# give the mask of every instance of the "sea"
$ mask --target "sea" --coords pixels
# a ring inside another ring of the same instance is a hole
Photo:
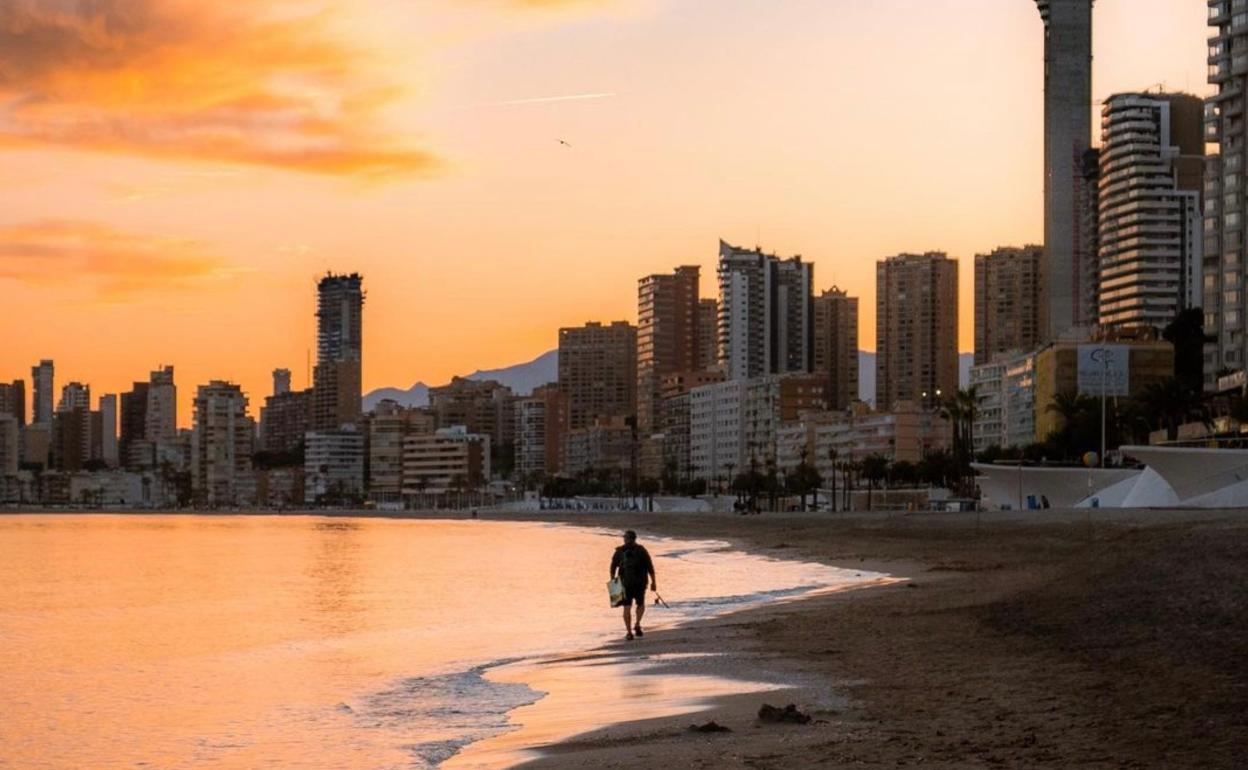
[[[652,673],[634,657],[613,659],[609,651],[624,636],[618,609],[609,608],[605,581],[619,533],[599,528],[495,521],[244,515],[110,514],[0,516],[0,768],[19,770],[262,768],[502,768],[530,758],[535,747],[615,722],[697,710],[709,697],[776,686],[695,675]],[[650,606],[645,625],[656,630],[759,605],[879,582],[884,576],[751,554],[719,541],[656,538],[639,533],[654,557],[665,607]]]

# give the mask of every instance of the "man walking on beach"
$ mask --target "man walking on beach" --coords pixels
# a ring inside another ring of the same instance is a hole
[[[632,529],[624,532],[624,544],[615,549],[610,568],[610,578],[615,579],[618,573],[624,591],[623,610],[623,618],[628,640],[643,636],[641,621],[644,614],[647,578],[649,579],[650,590],[657,591],[657,581],[652,560],[647,550],[636,542],[637,535]],[[634,625],[631,615],[631,605],[636,602],[636,621]]]

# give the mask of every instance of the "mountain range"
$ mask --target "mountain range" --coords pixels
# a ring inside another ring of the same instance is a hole
[[[526,396],[541,385],[558,381],[558,350],[551,350],[530,361],[503,368],[476,371],[465,378],[476,381],[494,380],[511,388],[517,395]],[[382,399],[390,399],[406,406],[426,407],[429,402],[429,386],[422,381],[418,381],[406,390],[393,387],[385,387],[371,391],[363,397],[364,411],[372,410]],[[875,388],[875,367],[876,353],[867,351],[859,351],[859,398],[873,404]],[[969,382],[969,371],[973,363],[973,354],[965,353],[959,355],[959,370],[960,386],[965,387]]]

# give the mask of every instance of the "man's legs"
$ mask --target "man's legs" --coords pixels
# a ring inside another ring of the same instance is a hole
[[[642,601],[637,604],[636,617],[636,624],[639,628],[644,614],[646,606]]]
[[[623,618],[626,631],[631,634],[632,629],[631,614],[631,607],[628,603],[623,606]],[[641,608],[639,606],[639,619],[640,617],[640,612]]]

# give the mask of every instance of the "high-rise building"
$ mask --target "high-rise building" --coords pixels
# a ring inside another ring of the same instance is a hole
[[[469,433],[490,435],[492,449],[504,448],[510,452],[514,441],[514,406],[516,398],[511,389],[494,380],[477,381],[461,377],[453,377],[451,383],[429,389],[429,409],[435,415],[439,429],[463,425]]]
[[[1045,253],[1041,274],[1045,293],[1043,337],[1053,339],[1096,322],[1095,310],[1097,261],[1094,243],[1095,190],[1089,180],[1092,129],[1091,118],[1092,90],[1092,0],[1035,0],[1045,27],[1044,233]]]
[[[314,372],[314,393],[313,428],[320,430],[333,430],[358,421],[362,412],[362,312],[365,294],[362,288],[362,278],[359,274],[339,275],[329,273],[318,281],[317,340],[317,362]]]
[[[0,383],[0,414],[11,414],[17,422],[19,428],[26,425],[26,409],[25,382],[19,379],[8,383]]]
[[[16,476],[20,468],[21,454],[21,426],[17,418],[12,413],[5,411],[0,411],[0,488],[4,488],[3,478]]]
[[[369,438],[368,486],[369,496],[375,503],[394,505],[402,502],[403,443],[407,435],[432,434],[436,431],[436,419],[432,413],[426,410],[401,406],[397,402],[387,399],[378,404],[368,418]]]
[[[197,502],[211,507],[245,505],[254,502],[255,486],[251,460],[254,440],[254,421],[247,414],[247,398],[237,384],[215,380],[198,387],[194,401],[194,426],[192,432],[191,461],[192,487]]]
[[[60,399],[56,408],[56,412],[68,412],[77,409],[90,410],[90,386],[74,381],[63,386]]]
[[[131,469],[154,467],[154,453],[150,444],[147,440],[147,418],[149,382],[134,382],[131,390],[120,394],[120,420],[118,450],[120,463],[125,467]]]
[[[1101,327],[1166,327],[1181,309],[1201,306],[1200,290],[1203,255],[1202,216],[1200,202],[1204,162],[1202,100],[1187,94],[1122,93],[1108,98],[1102,112],[1099,245],[1100,252],[1099,311]]]
[[[660,428],[662,432],[662,467],[659,475],[669,483],[690,481],[693,477],[691,462],[691,391],[695,388],[718,383],[724,381],[724,374],[717,368],[690,372],[676,373],[665,377],[662,384],[662,397],[660,415]]]
[[[1248,306],[1244,305],[1248,288],[1248,212],[1244,165],[1248,128],[1244,118],[1248,108],[1248,69],[1244,68],[1248,41],[1248,12],[1238,0],[1209,0],[1209,81],[1218,91],[1205,102],[1205,142],[1218,143],[1218,153],[1207,158],[1204,188],[1204,233],[1203,306],[1205,313],[1204,333],[1215,338],[1205,348],[1206,389],[1214,389],[1219,371],[1243,371],[1248,361]]]
[[[260,445],[263,450],[269,452],[292,452],[305,442],[305,433],[312,427],[313,389],[304,390],[275,393],[267,398],[260,410]]]
[[[567,430],[571,431],[592,425],[598,417],[632,417],[636,411],[637,328],[627,322],[617,321],[605,326],[597,322],[590,322],[581,327],[559,329],[558,388],[565,396],[568,413]]]
[[[451,493],[461,493],[476,490],[490,478],[490,436],[469,433],[464,427],[438,429],[434,434],[410,434],[404,440],[402,493],[406,507],[415,507],[429,504],[429,498],[443,498]]]
[[[515,469],[518,479],[530,479],[542,476],[553,476],[561,471],[566,433],[566,407],[565,400],[557,385],[537,387],[529,397],[518,400],[515,405]]]
[[[1029,245],[1020,248],[1002,247],[987,254],[976,254],[974,264],[975,364],[983,364],[1004,353],[1035,350],[1042,342],[1041,307],[1043,301],[1041,271],[1044,256],[1042,246]]]
[[[174,383],[174,370],[172,366],[164,366],[151,372],[147,394],[148,402],[146,413],[146,439],[155,443],[167,443],[173,441],[177,435],[176,387]]]
[[[358,502],[365,494],[365,436],[353,426],[349,425],[341,429],[326,431],[311,431],[306,434],[304,477],[305,482],[304,501],[311,504],[340,504]]]
[[[699,300],[699,266],[681,266],[672,274],[651,275],[640,279],[638,285],[637,368],[637,426],[642,435],[649,435],[656,427],[662,377],[669,374],[697,368],[699,361],[699,323],[701,319]]]
[[[814,341],[813,370],[825,378],[828,409],[844,409],[859,398],[858,302],[858,298],[849,296],[844,290],[834,287],[814,299],[813,309]]]
[[[51,465],[60,470],[73,472],[83,470],[87,462],[92,459],[92,411],[71,400],[72,407],[60,408],[54,413],[51,432],[50,459]]]
[[[287,368],[277,368],[272,371],[273,383],[273,395],[280,395],[291,391],[291,371]]]
[[[117,467],[120,461],[117,426],[118,414],[118,396],[114,394],[103,394],[99,399],[100,431],[100,458],[110,467]]]
[[[33,408],[32,423],[41,425],[50,426],[54,409],[54,361],[45,359],[32,369],[33,397]]]
[[[765,375],[810,371],[813,361],[813,265],[801,262],[801,256],[785,259],[763,253],[761,249],[745,250],[721,241],[718,267],[719,299],[718,338],[719,361],[729,379],[748,379]]]
[[[718,300],[714,298],[701,298],[698,303],[697,340],[698,361],[696,368],[700,371],[705,371],[717,368],[719,359],[718,346]]]
[[[889,412],[898,401],[912,401],[926,408],[933,408],[955,393],[959,384],[957,339],[958,335],[958,263],[942,252],[930,252],[922,255],[904,254],[877,261],[877,320],[876,409]]]

